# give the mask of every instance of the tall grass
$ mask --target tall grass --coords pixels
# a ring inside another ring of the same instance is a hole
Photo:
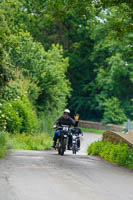
[[[41,133],[35,136],[31,135],[27,135],[23,133],[24,134],[19,134],[9,135],[8,133],[8,148],[11,149],[16,149],[33,150],[39,150],[50,149],[52,144],[52,139],[50,135],[49,137],[49,135],[45,133]]]
[[[39,115],[40,121],[40,133],[37,133],[33,134],[32,132],[32,135],[24,133],[22,134],[17,133],[12,134],[6,133],[0,133],[0,157],[2,157],[5,155],[6,149],[15,149],[34,150],[39,150],[50,149],[52,145],[52,140],[55,130],[53,129],[53,125],[55,121],[59,116],[59,112],[57,115],[57,112],[55,112],[51,115],[50,113],[46,114],[43,113]]]
[[[0,132],[0,158],[3,158],[6,152],[7,144],[7,138],[5,133],[4,132]]]
[[[41,133],[37,135],[26,135],[25,133],[21,134],[11,134],[3,132],[0,132],[0,158],[3,158],[5,156],[6,152],[7,149],[11,149],[30,150],[41,150],[50,149],[52,144],[52,138],[49,134],[43,133]]]
[[[40,114],[40,132],[45,132],[49,134],[49,135],[53,137],[55,130],[53,129],[53,125],[56,120],[59,116],[58,114],[57,116],[57,112],[53,113],[52,112],[52,116],[50,113],[43,114],[45,113]]]

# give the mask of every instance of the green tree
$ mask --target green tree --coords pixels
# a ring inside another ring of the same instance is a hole
[[[40,111],[45,111],[45,110],[54,108],[61,111],[64,107],[66,102],[66,98],[69,94],[70,86],[69,82],[66,78],[65,74],[68,66],[68,58],[63,58],[63,52],[62,48],[57,45],[53,45],[51,49],[46,52],[41,44],[37,42],[33,42],[33,40],[29,33],[20,33],[17,35],[12,35],[8,37],[6,42],[7,50],[9,53],[11,60],[11,62],[15,65],[17,69],[21,71],[26,78],[30,79],[33,84],[34,82],[34,88],[32,84],[31,84],[29,89],[31,97],[35,96],[32,94],[36,93],[34,103],[36,99],[36,105]],[[33,91],[32,87],[35,89]]]
[[[133,80],[132,67],[132,20],[133,17],[132,12],[133,4],[129,1],[112,1],[102,0],[98,1],[86,0],[82,1],[76,0],[61,0],[53,1],[51,0],[39,1],[31,0],[32,1],[22,0],[21,2],[13,0],[9,1],[3,0],[0,3],[0,53],[1,62],[0,64],[1,82],[0,82],[2,90],[12,95],[17,95],[17,82],[6,87],[7,83],[11,83],[10,79],[19,80],[19,72],[23,73],[25,85],[29,78],[27,90],[28,98],[34,105],[38,111],[45,112],[44,115],[49,111],[50,115],[52,111],[60,113],[65,106],[70,93],[70,81],[72,86],[71,96],[68,100],[68,105],[72,112],[79,112],[82,119],[100,120],[105,119],[105,101],[112,99],[112,97],[116,98],[120,104],[125,115],[132,119]],[[3,91],[2,96],[7,102],[10,95],[5,96]],[[12,93],[13,87],[15,87],[14,93]]]
[[[133,7],[133,3],[132,1],[128,1],[122,0],[121,1],[115,0],[116,1],[112,0],[108,1],[109,0],[101,0],[95,2],[95,14],[98,15],[105,10],[106,16],[109,16],[109,21],[110,31],[109,35],[112,36],[110,37],[116,40],[116,38],[119,39],[121,39],[130,32],[132,32],[133,28],[132,22],[133,18],[133,12],[132,14]]]
[[[123,109],[121,108],[120,103],[118,99],[114,97],[110,98],[112,99],[106,99],[104,103],[104,115],[103,122],[108,123],[110,123],[121,124],[127,120],[127,118],[125,114]]]

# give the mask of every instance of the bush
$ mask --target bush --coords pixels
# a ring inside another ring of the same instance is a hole
[[[24,99],[15,99],[11,101],[6,101],[2,104],[0,104],[0,125],[1,129],[8,132],[13,133],[17,132],[18,133],[26,132],[27,133],[31,133],[37,129],[38,125],[38,123],[35,111],[33,109],[31,104],[26,96],[22,98]]]
[[[31,133],[38,129],[38,122],[36,114],[31,104],[28,99],[28,98],[24,97],[26,98],[21,99],[23,100],[18,99],[18,100],[12,102],[12,105],[14,109],[19,115],[20,119],[22,119],[22,126],[20,130],[21,134],[22,132]]]
[[[133,150],[130,148],[129,148],[127,144],[120,143],[118,144],[113,144],[112,142],[106,141],[99,141],[92,143],[88,148],[88,155],[98,155],[104,158],[104,159],[117,164],[123,166],[125,166],[131,169],[133,169]]]

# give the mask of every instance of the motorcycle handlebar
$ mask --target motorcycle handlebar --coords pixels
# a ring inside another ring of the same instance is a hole
[[[60,126],[56,126],[56,129],[62,129],[64,127],[68,127],[69,132],[70,131],[74,129],[76,129],[76,126],[75,128],[71,128],[67,125],[64,125]],[[83,136],[83,132],[82,131],[79,133],[78,134]]]

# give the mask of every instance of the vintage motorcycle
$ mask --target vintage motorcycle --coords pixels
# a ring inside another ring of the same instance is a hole
[[[76,154],[76,151],[77,153],[80,147],[80,139],[79,135],[81,134],[83,137],[83,133],[80,128],[76,127],[72,129],[71,128],[72,138],[72,150],[73,154]]]
[[[63,125],[59,127],[58,126],[58,130],[60,130],[60,132],[56,147],[57,151],[58,149],[58,154],[63,156],[65,151],[66,151],[67,141],[68,143],[67,139],[68,141],[69,131],[69,127],[67,125]]]

